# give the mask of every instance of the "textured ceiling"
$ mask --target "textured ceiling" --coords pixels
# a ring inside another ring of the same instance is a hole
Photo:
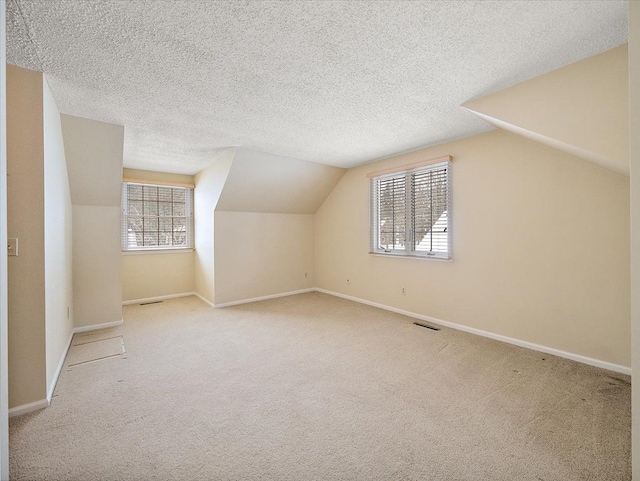
[[[125,125],[124,163],[126,167],[193,174],[209,164],[218,150],[237,146],[346,168],[396,153],[485,131],[491,128],[459,105],[468,101],[627,42],[627,9],[625,1],[390,1],[353,2],[305,1],[274,2],[138,0],[134,1],[44,0],[10,0],[8,6],[8,62],[45,72],[60,112]]]

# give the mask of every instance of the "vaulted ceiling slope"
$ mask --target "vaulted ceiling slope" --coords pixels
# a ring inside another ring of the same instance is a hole
[[[125,167],[192,174],[208,166],[217,151],[230,147],[241,147],[326,164],[349,167],[403,151],[478,133],[492,128],[458,105],[627,42],[627,10],[625,0],[601,1],[396,1],[342,2],[307,1],[271,2],[151,0],[122,1],[8,0],[8,60],[13,64],[46,72],[59,108],[63,113],[125,125]]]
[[[625,175],[629,175],[629,95],[628,72],[628,47],[624,45],[561,68],[557,70],[468,103],[462,106],[491,124],[564,151]]]
[[[122,191],[122,169],[124,130],[122,126],[61,114],[61,123],[72,203],[76,205],[107,206],[120,206]]]
[[[246,149],[237,148],[216,208],[217,211],[229,211],[294,214],[314,214],[345,173],[345,169]]]

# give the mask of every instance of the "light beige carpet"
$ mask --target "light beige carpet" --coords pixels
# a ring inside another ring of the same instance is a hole
[[[10,420],[10,467],[13,480],[556,480],[630,480],[630,377],[445,328],[437,332],[412,325],[413,319],[318,293],[312,293],[223,309],[213,310],[195,298],[174,299],[160,304],[124,307],[124,326],[91,335],[95,339],[123,336],[127,358],[115,357],[63,370],[50,408]]]

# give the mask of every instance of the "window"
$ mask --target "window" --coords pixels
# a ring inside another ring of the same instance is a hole
[[[193,248],[193,189],[185,187],[176,187],[127,182],[123,183],[122,199],[122,251]]]
[[[447,160],[428,164],[415,164],[400,171],[387,172],[370,174],[371,190],[371,252],[383,254],[429,257],[444,259],[451,259],[450,190],[450,156]]]

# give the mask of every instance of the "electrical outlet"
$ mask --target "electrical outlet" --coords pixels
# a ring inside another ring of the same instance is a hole
[[[8,247],[7,245],[8,250],[7,255],[10,256],[18,256],[18,238],[8,238]]]
[[[305,279],[306,278],[308,278],[308,274],[306,271],[304,274]]]
[[[349,284],[350,284],[350,279],[346,279],[346,283]]]
[[[406,295],[406,291],[405,287],[402,287],[401,290],[402,295]]]

